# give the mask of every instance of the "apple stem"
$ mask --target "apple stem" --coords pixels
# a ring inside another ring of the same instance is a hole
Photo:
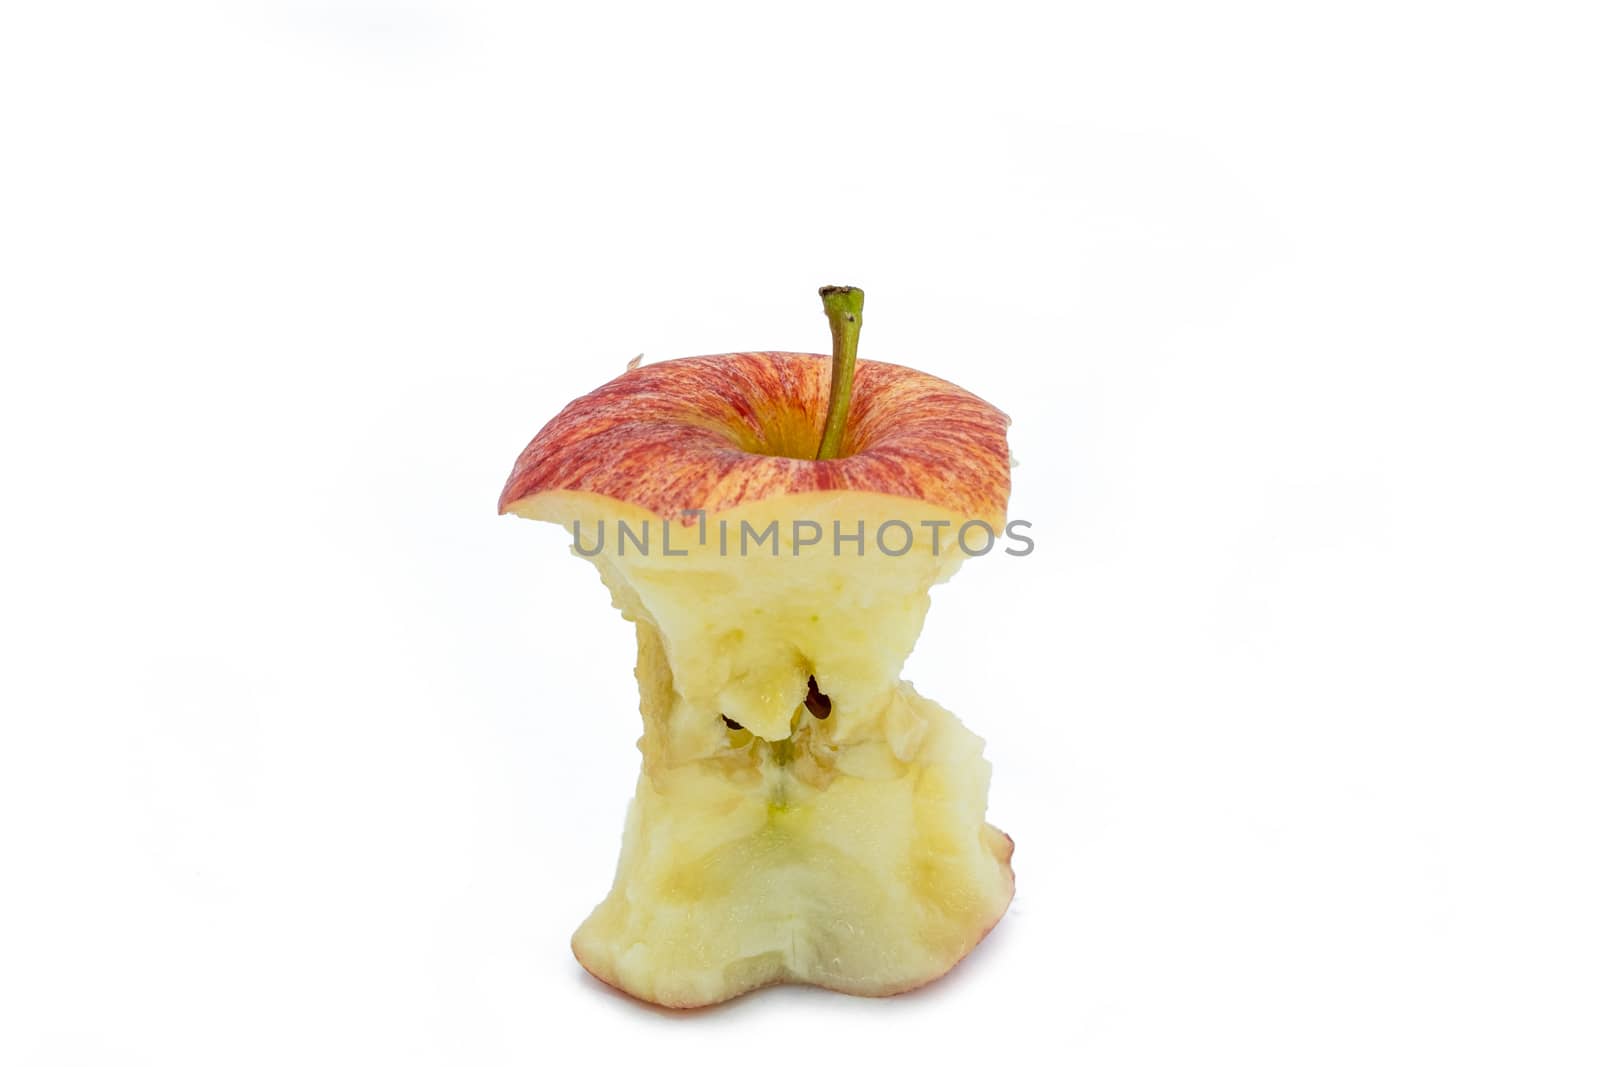
[[[822,460],[837,458],[842,448],[850,403],[864,300],[863,291],[858,288],[842,286],[824,286],[819,291],[831,330],[833,346],[831,383],[827,416],[816,458]]]

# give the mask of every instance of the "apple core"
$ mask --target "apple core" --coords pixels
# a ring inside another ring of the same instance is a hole
[[[833,373],[824,357],[768,351],[677,360],[634,369],[569,405],[523,450],[501,497],[501,511],[564,525],[704,518],[775,529],[770,552],[731,555],[703,531],[672,553],[584,552],[636,634],[642,761],[612,888],[573,937],[574,953],[594,976],[641,999],[672,1007],[708,1005],[768,984],[796,981],[861,995],[888,995],[923,985],[949,970],[1000,920],[1012,897],[1011,840],[984,820],[990,771],[980,738],[898,676],[922,628],[932,586],[951,577],[965,557],[934,550],[937,532],[973,520],[1003,521],[1010,473],[1004,414],[958,387],[907,368],[854,360],[861,291],[834,286],[822,292],[835,334]],[[879,529],[887,522],[910,531],[906,551],[887,552],[869,536],[829,546],[796,535],[801,528]]]

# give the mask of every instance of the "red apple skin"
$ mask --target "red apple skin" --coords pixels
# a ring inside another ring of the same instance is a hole
[[[991,523],[1002,522],[1011,484],[1006,415],[982,399],[942,379],[899,365],[869,361],[857,363],[844,449],[838,459],[790,458],[814,455],[826,415],[832,360],[822,355],[784,352],[747,352],[683,358],[634,368],[566,406],[521,453],[498,503],[501,513],[540,493],[559,490],[591,493],[635,505],[662,517],[696,521],[682,512],[701,508],[709,514],[770,497],[822,491],[854,490],[915,499]]]

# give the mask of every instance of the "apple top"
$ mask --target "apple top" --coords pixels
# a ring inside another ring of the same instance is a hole
[[[668,519],[696,509],[712,513],[778,495],[847,490],[912,498],[966,517],[1002,522],[1009,494],[1008,417],[984,400],[942,379],[899,365],[862,360],[858,364],[843,445],[837,458],[814,460],[827,412],[831,371],[828,356],[787,352],[748,352],[677,359],[635,368],[571,403],[544,427],[518,457],[498,504],[502,513],[542,492],[586,492],[626,502]]]

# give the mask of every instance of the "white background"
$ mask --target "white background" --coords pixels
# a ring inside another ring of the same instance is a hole
[[[1600,177],[1596,27],[1580,3],[565,5],[265,1],[218,4],[7,4],[0,18],[0,657],[0,1060],[8,1064],[476,1064],[1013,1060],[1105,1064],[1594,1064],[1600,1056],[1597,395]],[[495,498],[518,450],[562,404],[620,372],[629,357],[827,345],[816,285],[867,289],[863,353],[953,378],[1013,415],[1014,515],[1035,523],[1036,554],[974,561],[941,589],[907,674],[989,740],[992,819],[1017,839],[1018,897],[995,934],[945,982],[888,1002],[778,989],[684,1018],[644,1008],[588,979],[568,954],[568,935],[608,886],[637,759],[631,634],[560,529],[495,517]]]

